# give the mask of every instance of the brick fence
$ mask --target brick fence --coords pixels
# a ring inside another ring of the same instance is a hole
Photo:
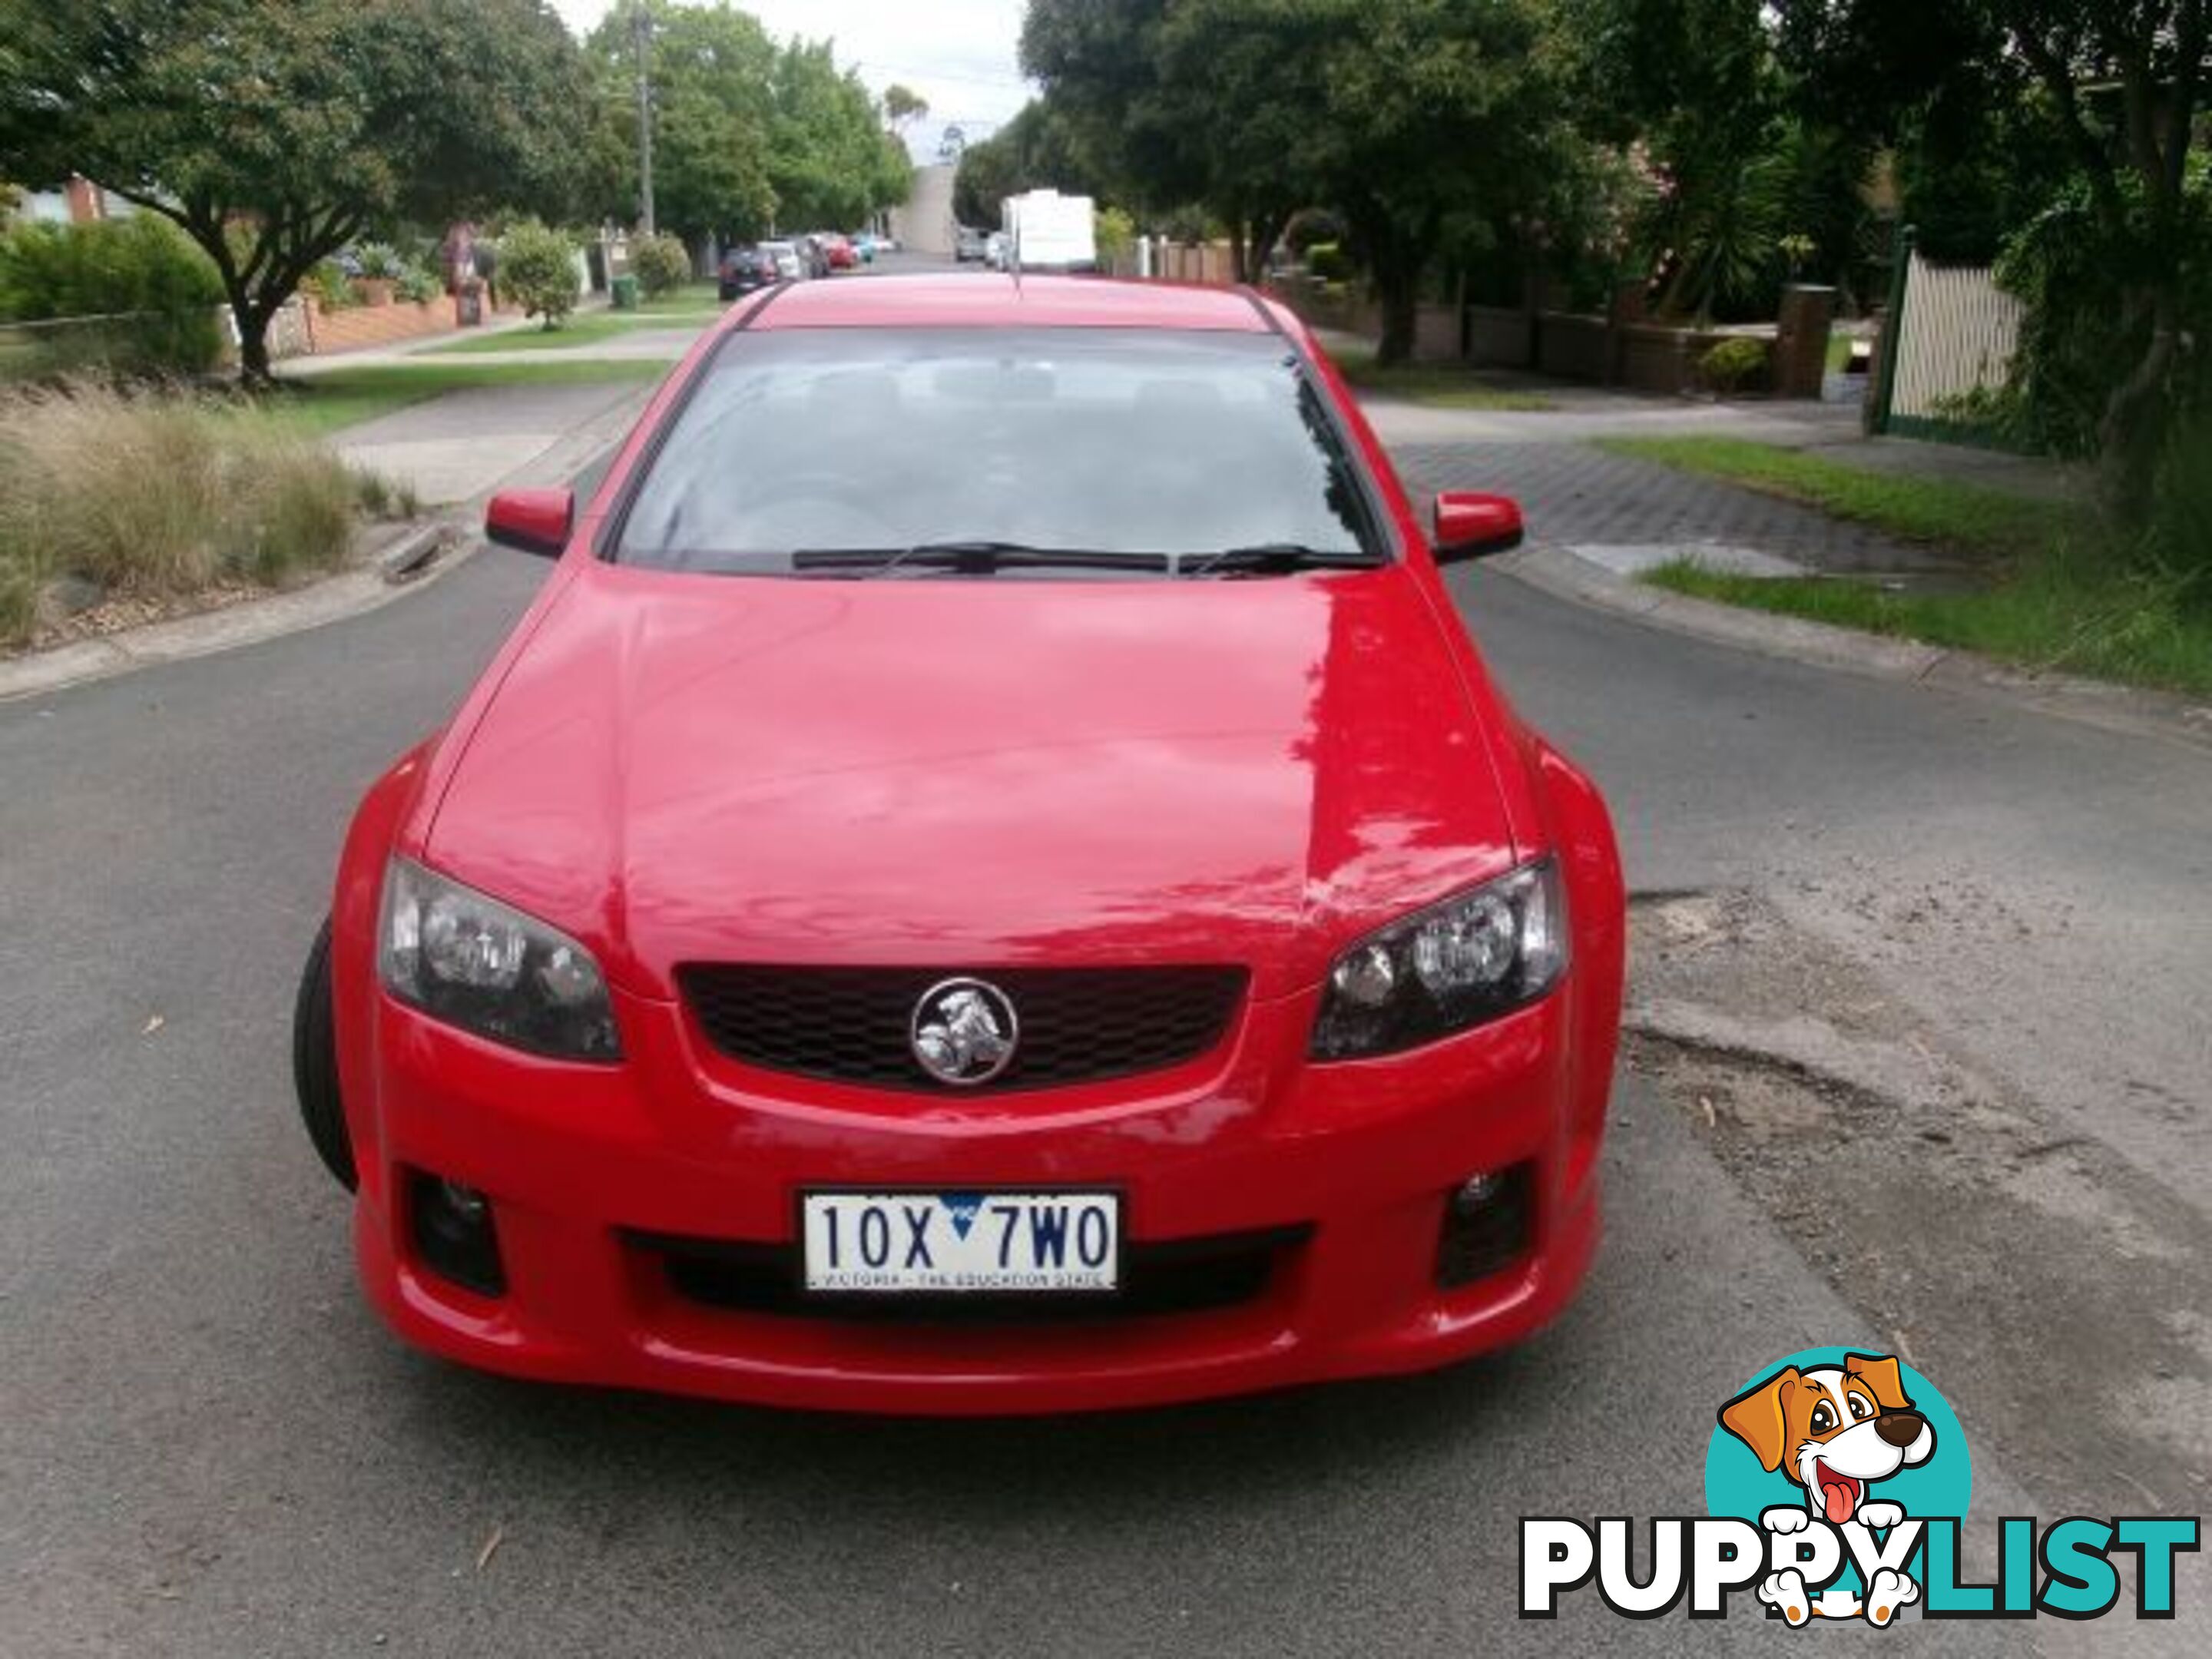
[[[457,331],[456,301],[449,295],[437,300],[420,304],[399,300],[385,305],[368,304],[326,312],[316,300],[307,300],[307,349],[319,356],[388,344],[426,336]],[[518,307],[487,307],[487,315],[514,315]]]

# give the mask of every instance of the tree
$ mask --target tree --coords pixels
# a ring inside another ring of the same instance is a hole
[[[793,40],[780,51],[772,73],[772,143],[769,164],[779,222],[789,229],[856,225],[877,210],[905,199],[912,172],[903,146],[884,131],[877,120],[873,100],[854,71],[837,70],[830,43]]]
[[[1201,198],[1206,185],[1194,125],[1200,119],[1233,120],[1233,112],[1192,108],[1188,87],[1173,78],[1162,52],[1161,33],[1170,8],[1165,0],[1126,0],[1103,6],[1089,0],[1030,0],[1020,40],[1021,65],[1046,91],[1045,101],[1067,148],[1082,153],[1087,169],[1108,193],[1158,214]]]
[[[2008,113],[2062,146],[2080,191],[2066,234],[2078,252],[2094,240],[2093,269],[2103,276],[2102,291],[2069,285],[2080,325],[2107,327],[2108,386],[2095,428],[2109,501],[2132,516],[2147,506],[2166,434],[2197,379],[2188,341],[2211,320],[2191,299],[2191,274],[2212,252],[2212,228],[2195,174],[2203,167],[2197,137],[2204,101],[2208,47],[2212,47],[2212,0],[1782,0],[1784,37],[1810,67],[1826,73],[1859,72],[1880,53],[1905,70],[1895,98],[1917,97],[1922,108],[1940,94],[2014,99]],[[2071,327],[2069,319],[2045,315],[2039,326]],[[1948,58],[1927,51],[1929,40],[1942,40]]]
[[[1200,203],[1232,228],[1249,273],[1296,207],[1320,204],[1340,210],[1372,276],[1385,313],[1378,353],[1386,362],[1409,354],[1419,286],[1450,226],[1465,221],[1500,221],[1534,211],[1559,161],[1552,0],[1160,0],[1102,6],[1087,0],[1031,0],[1022,40],[1023,63],[1073,130],[1078,149],[1123,198],[1161,212],[1178,204]]]
[[[1324,45],[1334,20],[1325,9],[1281,6],[1264,29],[1250,27],[1251,7],[1243,0],[1191,0],[1167,12],[1156,35],[1163,88],[1159,107],[1175,118],[1176,161],[1184,184],[1229,230],[1237,272],[1243,281],[1260,281],[1268,252],[1321,179],[1329,153],[1316,117],[1328,88],[1302,69]]]
[[[894,82],[885,89],[883,99],[884,114],[891,131],[902,136],[909,126],[927,115],[930,106],[927,100],[902,83]]]
[[[239,329],[241,378],[251,385],[268,380],[267,325],[315,264],[375,225],[402,219],[435,223],[503,204],[559,213],[569,207],[585,100],[580,58],[559,20],[535,0],[108,0],[58,7],[40,0],[0,0],[0,171],[19,178],[58,179],[74,170],[179,225],[214,261]]]
[[[1820,190],[1831,187],[1849,212],[1852,159],[1823,155],[1820,134],[1790,121],[1789,84],[1781,70],[1762,0],[1567,0],[1568,32],[1578,45],[1581,120],[1599,137],[1644,141],[1668,182],[1647,233],[1648,251],[1666,269],[1659,308],[1679,314],[1758,314],[1771,306],[1783,272],[1782,239],[1807,234],[1816,243],[1815,263],[1830,266],[1849,259],[1850,225],[1802,223],[1806,206],[1826,206]],[[1810,200],[1799,188],[1802,162],[1819,178]]]
[[[965,147],[954,175],[953,214],[959,224],[998,228],[1004,198],[1031,189],[1052,188],[1072,193],[1096,193],[1096,184],[1077,157],[1064,120],[1041,100],[1032,100],[989,137]]]
[[[656,225],[689,241],[751,240],[770,224],[778,204],[770,165],[777,48],[754,17],[723,4],[679,4],[672,0],[642,0],[650,25],[649,57]],[[591,198],[597,215],[629,221],[642,210],[638,197],[635,5],[614,7],[586,40],[585,48],[599,90]]]

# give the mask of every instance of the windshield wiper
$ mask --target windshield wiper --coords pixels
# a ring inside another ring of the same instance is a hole
[[[1206,554],[1185,556],[1176,563],[1177,574],[1194,578],[1221,574],[1286,574],[1300,570],[1373,568],[1385,562],[1376,555],[1360,550],[1324,550],[1292,543],[1268,543],[1226,549]]]
[[[790,556],[794,570],[856,571],[873,579],[903,568],[947,569],[961,574],[990,574],[1006,568],[1063,568],[1166,572],[1171,562],[1164,556],[1036,547],[1000,539],[929,541],[899,548],[797,549]]]

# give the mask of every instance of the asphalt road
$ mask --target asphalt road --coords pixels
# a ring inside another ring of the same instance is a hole
[[[1119,1418],[972,1425],[829,1419],[516,1385],[450,1369],[400,1349],[356,1298],[343,1203],[297,1132],[286,1067],[289,1000],[352,801],[391,757],[443,719],[544,572],[524,556],[486,551],[425,592],[349,623],[0,708],[0,1643],[7,1656],[66,1654],[1125,1652],[1237,1654],[1732,1650],[1778,1638],[1743,1606],[1723,1625],[1620,1621],[1584,1596],[1550,1626],[1512,1619],[1517,1516],[1687,1513],[1701,1508],[1703,1453],[1716,1405],[1778,1353],[1819,1342],[1882,1340],[1847,1293],[1737,1184],[1674,1107],[1625,1081],[1608,1153],[1610,1236],[1584,1299],[1525,1349],[1437,1376]],[[2187,870],[2203,799],[2164,781],[2184,761],[2037,717],[1765,662],[1591,616],[1480,574],[1462,583],[1473,623],[1521,702],[1589,762],[1613,793],[1638,883],[1682,887],[1804,873],[1805,825],[1824,823],[1855,858],[1926,858],[1930,822],[1989,838],[2000,856],[2095,862],[2095,821],[2122,795],[2151,815],[2143,857]],[[1994,1431],[1976,1440],[1976,1513],[2068,1513],[2068,1496]],[[2032,1626],[1899,1627],[1882,1641],[1952,1654],[2085,1641],[2048,1620]],[[2087,1626],[2094,1643],[2200,1650],[2203,1626]]]

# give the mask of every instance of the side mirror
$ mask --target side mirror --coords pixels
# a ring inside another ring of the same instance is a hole
[[[1462,562],[1512,550],[1522,544],[1525,530],[1519,504],[1507,496],[1473,491],[1445,491],[1436,495],[1433,510],[1433,551],[1440,564]]]
[[[569,489],[523,489],[499,492],[490,499],[485,512],[484,533],[488,541],[543,556],[556,557],[564,550],[571,533],[574,501]]]

